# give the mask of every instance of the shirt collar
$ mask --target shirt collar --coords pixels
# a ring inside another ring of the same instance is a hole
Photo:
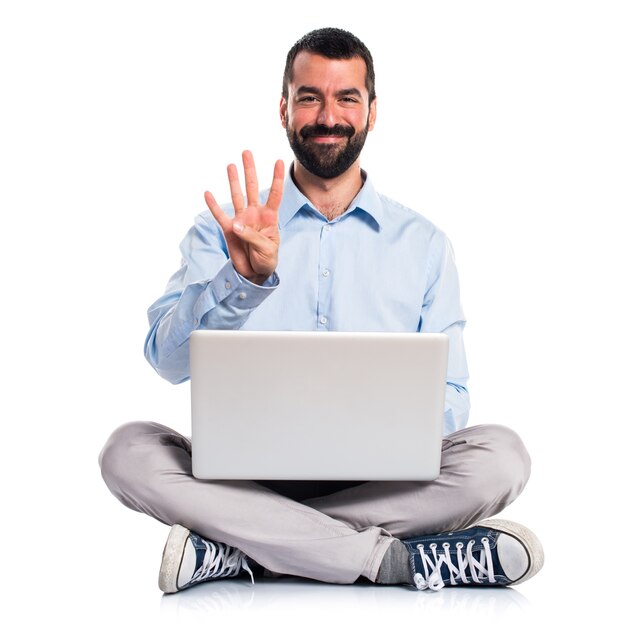
[[[379,196],[375,190],[370,178],[365,171],[361,169],[364,180],[363,185],[344,214],[340,218],[355,211],[355,215],[363,213],[373,218],[372,226],[378,230],[382,228],[383,217],[384,213],[382,203]],[[312,202],[299,190],[292,177],[293,165],[289,170],[285,180],[282,200],[279,212],[279,225],[281,229],[286,227],[296,214],[302,210],[308,208],[314,211]]]

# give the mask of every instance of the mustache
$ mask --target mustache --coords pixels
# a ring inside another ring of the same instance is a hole
[[[355,134],[355,129],[351,126],[343,126],[338,124],[332,127],[320,124],[308,125],[303,127],[300,132],[300,136],[304,139],[311,137],[336,136],[344,136],[350,138]]]

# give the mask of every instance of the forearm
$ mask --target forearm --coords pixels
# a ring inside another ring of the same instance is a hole
[[[444,422],[444,436],[466,427],[468,421],[470,405],[469,394],[467,388],[461,385],[448,381],[446,386]]]
[[[444,420],[444,436],[465,427],[468,421],[470,404],[467,383],[469,377],[463,338],[465,320],[460,301],[458,276],[451,247],[446,238],[440,238],[436,243],[432,275],[432,281],[425,298],[420,324],[420,331],[425,332],[445,333],[449,339],[449,347]]]
[[[170,290],[150,307],[148,312],[150,328],[143,350],[148,361],[163,378],[175,384],[185,381],[189,378],[189,335],[196,329],[209,329],[234,330],[241,328],[251,313],[278,286],[278,278],[274,274],[263,286],[256,285],[239,276],[228,260],[215,276],[211,280],[201,281],[186,285],[180,290]],[[177,282],[175,275],[170,284]],[[184,274],[184,267],[179,273]]]
[[[444,430],[444,436],[466,427],[469,417],[470,404],[469,393],[467,387],[468,371],[463,339],[464,321],[458,321],[442,331],[449,337],[449,347],[447,381],[445,399]]]

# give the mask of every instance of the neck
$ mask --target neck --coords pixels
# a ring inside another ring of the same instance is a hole
[[[314,207],[330,221],[344,213],[361,188],[363,183],[358,159],[351,167],[338,177],[331,179],[323,179],[312,174],[307,170],[296,160],[294,164],[293,176],[295,184],[304,195],[313,203]]]

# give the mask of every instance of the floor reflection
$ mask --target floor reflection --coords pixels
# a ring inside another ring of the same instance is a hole
[[[298,611],[311,617],[330,611],[346,611],[362,613],[377,613],[383,610],[388,616],[398,611],[419,611],[423,618],[432,612],[458,614],[466,621],[475,616],[478,621],[490,618],[508,619],[524,613],[531,605],[517,589],[507,588],[446,588],[438,592],[420,592],[408,586],[384,586],[360,582],[353,585],[331,585],[294,578],[264,579],[254,584],[243,579],[224,580],[206,583],[176,594],[162,596],[160,606],[164,624],[205,624],[203,616],[211,612],[237,611],[242,612],[265,610],[280,612]]]

